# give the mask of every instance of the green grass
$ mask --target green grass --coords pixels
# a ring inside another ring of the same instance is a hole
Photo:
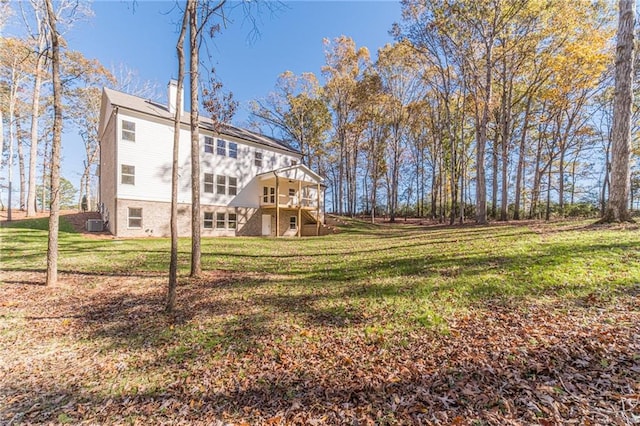
[[[348,221],[339,234],[318,238],[293,239],[221,238],[203,239],[203,270],[220,270],[241,275],[235,288],[238,297],[264,294],[263,299],[282,310],[295,312],[302,306],[314,315],[335,319],[336,323],[350,323],[364,314],[376,315],[383,312],[405,325],[445,328],[447,315],[486,300],[528,298],[582,298],[595,293],[604,299],[640,282],[640,235],[635,230],[586,228],[587,223],[572,222],[570,227],[553,224],[534,231],[526,226],[509,225],[457,228],[404,226],[400,227],[378,226],[356,221]],[[63,218],[61,222],[59,269],[64,272],[99,275],[165,274],[168,268],[169,239],[90,239],[72,232]],[[3,270],[8,271],[43,270],[45,266],[46,238],[46,220],[35,220],[16,223],[0,230]],[[179,249],[180,274],[183,278],[188,274],[190,240],[181,238]]]
[[[380,226],[347,219],[337,235],[298,239],[242,238],[209,238],[202,241],[203,278],[188,278],[190,239],[179,240],[179,286],[176,312],[170,315],[162,312],[169,258],[169,240],[160,238],[137,239],[91,238],[73,232],[63,217],[61,221],[59,266],[61,285],[50,287],[40,286],[46,266],[46,220],[16,222],[0,229],[0,357],[8,363],[0,383],[7,402],[0,401],[0,419],[41,423],[164,423],[175,421],[274,423],[268,419],[314,412],[319,418],[344,409],[350,424],[361,415],[375,423],[410,424],[413,417],[398,417],[390,401],[415,398],[418,389],[450,396],[476,377],[480,395],[505,387],[504,367],[529,381],[527,389],[536,389],[553,379],[530,373],[547,364],[570,365],[576,354],[607,348],[598,354],[578,357],[592,361],[591,369],[609,369],[619,364],[622,378],[637,355],[633,348],[619,346],[618,359],[602,339],[633,337],[638,317],[636,297],[640,288],[640,234],[635,228],[591,227],[587,222],[522,225],[510,224],[456,227]],[[466,394],[457,414],[481,420],[488,400]],[[516,391],[511,404],[527,401],[531,394]],[[353,407],[352,395],[367,399],[371,404]],[[434,380],[443,376],[450,389],[438,390]],[[518,407],[518,416],[527,416],[527,405]],[[326,424],[338,424],[337,417],[327,417]],[[603,397],[589,396],[592,406]],[[426,396],[422,404],[440,401]],[[567,346],[560,351],[554,342]]]

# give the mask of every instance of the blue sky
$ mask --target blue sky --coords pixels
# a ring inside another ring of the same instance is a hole
[[[332,38],[344,35],[352,37],[358,46],[367,46],[374,57],[377,49],[393,40],[388,33],[393,23],[400,20],[400,3],[391,1],[287,1],[274,14],[265,8],[257,17],[259,38],[250,39],[251,24],[245,20],[240,8],[236,7],[230,13],[228,26],[212,40],[208,40],[208,49],[214,57],[210,65],[214,67],[226,90],[231,90],[241,105],[233,122],[242,126],[248,117],[247,105],[250,100],[264,97],[272,90],[279,74],[287,70],[297,73],[312,72],[319,76],[324,61],[323,38]],[[81,51],[86,57],[98,59],[108,68],[117,68],[121,63],[136,71],[140,80],[149,80],[157,84],[163,101],[169,79],[176,76],[175,44],[177,39],[179,15],[174,1],[152,1],[138,0],[135,4],[130,0],[105,0],[92,2],[94,17],[76,24],[66,37],[69,49]],[[77,186],[82,165],[83,153],[81,141],[69,128],[63,138],[63,175]],[[208,62],[204,49],[200,59]],[[9,26],[3,35],[12,36]]]

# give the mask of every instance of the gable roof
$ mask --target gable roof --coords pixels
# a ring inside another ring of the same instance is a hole
[[[298,164],[296,165],[290,166],[261,173],[257,175],[260,179],[265,179],[269,178],[273,175],[280,177],[282,177],[306,181],[323,185],[324,179],[323,177],[316,173],[307,166],[303,164]],[[310,180],[306,179],[307,177],[312,179]]]
[[[154,101],[145,99],[108,88],[103,88],[103,100],[105,96],[111,105],[146,114],[163,119],[173,120],[175,115],[169,112],[168,106]],[[215,132],[223,136],[233,137],[268,147],[286,151],[294,154],[301,155],[300,151],[292,147],[285,142],[262,134],[245,129],[237,127],[227,123],[223,123],[220,132]],[[200,115],[200,128],[209,131],[213,131],[213,120],[207,116]],[[186,124],[190,124],[190,118],[189,114],[185,112],[181,118],[181,123]]]

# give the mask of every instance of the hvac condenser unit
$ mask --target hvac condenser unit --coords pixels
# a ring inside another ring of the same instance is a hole
[[[87,231],[92,232],[99,232],[103,231],[103,220],[99,219],[88,219],[86,225]]]

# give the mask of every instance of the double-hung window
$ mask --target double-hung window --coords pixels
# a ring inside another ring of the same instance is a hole
[[[228,216],[227,224],[227,228],[230,229],[236,229],[237,225],[237,215],[234,213],[228,213],[227,218]]]
[[[214,141],[212,137],[206,136],[204,138],[204,149],[205,153],[213,153],[214,151]]]
[[[130,121],[124,120],[122,120],[122,129],[121,136],[122,140],[125,140],[135,142],[135,123]]]
[[[204,223],[203,225],[205,229],[213,229],[213,213],[211,212],[205,212],[204,215]]]
[[[290,216],[289,227],[290,230],[296,230],[297,228],[297,217],[295,216]]]
[[[233,177],[228,177],[228,195],[237,195],[237,178]]]
[[[225,195],[226,193],[226,176],[222,175],[217,175],[216,178],[216,193],[221,195]]]
[[[132,207],[128,208],[128,228],[132,228],[137,229],[142,228],[142,208],[130,208]]]
[[[216,212],[216,229],[237,229],[237,213],[232,213]]]
[[[228,145],[228,156],[231,158],[237,159],[238,147],[238,145],[237,144],[233,142],[229,142]]]
[[[257,150],[254,154],[254,165],[258,167],[262,167],[263,163],[263,155],[261,152],[257,152]]]
[[[121,184],[135,185],[135,166],[127,165],[122,164],[124,165],[121,165]]]
[[[226,227],[225,213],[218,212],[217,214],[216,212],[216,228],[219,229],[225,229]]]
[[[275,202],[275,188],[273,187],[265,187],[267,186],[263,187],[263,203],[268,204],[274,204]]]
[[[204,192],[207,193],[214,193],[214,174],[206,173],[204,175]]]
[[[217,139],[216,155],[225,156],[226,154],[226,141],[221,139]]]

